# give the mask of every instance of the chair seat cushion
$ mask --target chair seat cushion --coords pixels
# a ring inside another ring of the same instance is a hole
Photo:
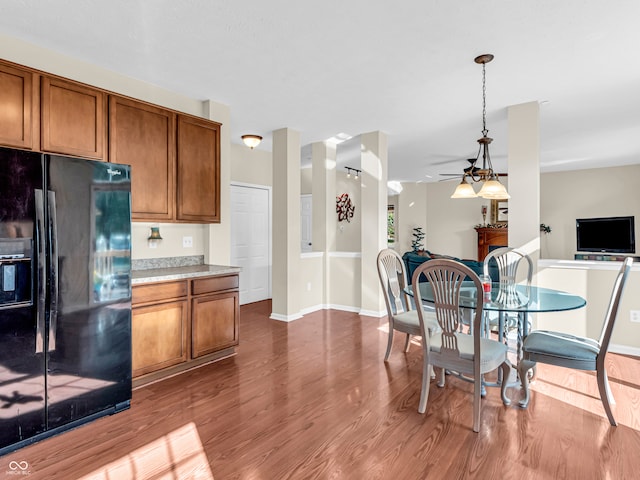
[[[536,330],[528,335],[523,344],[523,351],[525,352],[575,360],[585,360],[594,361],[600,350],[598,343],[592,339],[579,337],[564,333],[540,330]]]
[[[481,371],[486,371],[482,368],[487,365],[492,369],[501,364],[506,359],[507,349],[507,345],[488,338],[480,338],[480,357]],[[461,333],[456,334],[461,359],[472,361],[474,358],[474,336]],[[430,346],[432,352],[441,353],[442,333],[437,333],[431,336]]]
[[[415,309],[401,314],[394,315],[394,328],[407,333],[411,333],[416,335],[420,335],[420,329],[418,313]],[[425,312],[423,310],[423,316],[426,326],[430,332],[439,331],[440,329],[436,318],[435,313]]]

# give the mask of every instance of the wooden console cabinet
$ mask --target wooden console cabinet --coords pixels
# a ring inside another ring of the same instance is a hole
[[[486,256],[489,252],[491,247],[504,247],[508,246],[508,228],[494,228],[476,227],[477,235],[478,261],[483,261]]]
[[[133,286],[132,315],[132,368],[133,386],[137,387],[234,354],[239,337],[239,276],[235,273],[226,275],[201,277],[190,279],[145,284]]]

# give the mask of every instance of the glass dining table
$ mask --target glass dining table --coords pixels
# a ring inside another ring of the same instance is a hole
[[[504,331],[506,315],[510,313],[517,314],[517,328],[518,332],[517,345],[517,360],[521,360],[521,348],[523,340],[528,334],[529,326],[527,315],[531,313],[556,312],[574,310],[586,306],[586,300],[580,296],[562,291],[543,287],[521,285],[517,285],[505,296],[503,290],[501,293],[499,283],[493,283],[491,291],[491,301],[483,301],[483,311],[488,312],[498,312],[498,335],[500,341],[504,341]],[[461,308],[468,311],[470,317],[477,304],[477,291],[472,281],[464,281],[461,290],[459,304]],[[430,283],[420,281],[419,286],[422,301],[427,304],[434,304],[434,298]],[[408,295],[413,296],[412,286],[408,286],[405,290]]]

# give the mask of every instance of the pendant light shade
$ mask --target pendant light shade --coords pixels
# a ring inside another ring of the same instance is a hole
[[[450,198],[474,198],[478,196],[475,192],[471,184],[466,181],[466,175],[464,175],[460,184],[456,188],[456,189]]]
[[[503,200],[509,199],[510,197],[504,185],[495,177],[495,176],[484,182],[481,189],[478,193],[478,196],[488,199]]]

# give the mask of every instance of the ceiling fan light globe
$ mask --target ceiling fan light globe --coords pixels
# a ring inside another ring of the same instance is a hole
[[[463,176],[462,182],[456,187],[456,189],[450,198],[474,198],[478,196],[475,192],[471,184],[467,183]]]
[[[505,187],[499,181],[494,179],[489,180],[485,181],[481,189],[478,193],[478,196],[488,199],[504,200],[511,198],[507,191]]]

